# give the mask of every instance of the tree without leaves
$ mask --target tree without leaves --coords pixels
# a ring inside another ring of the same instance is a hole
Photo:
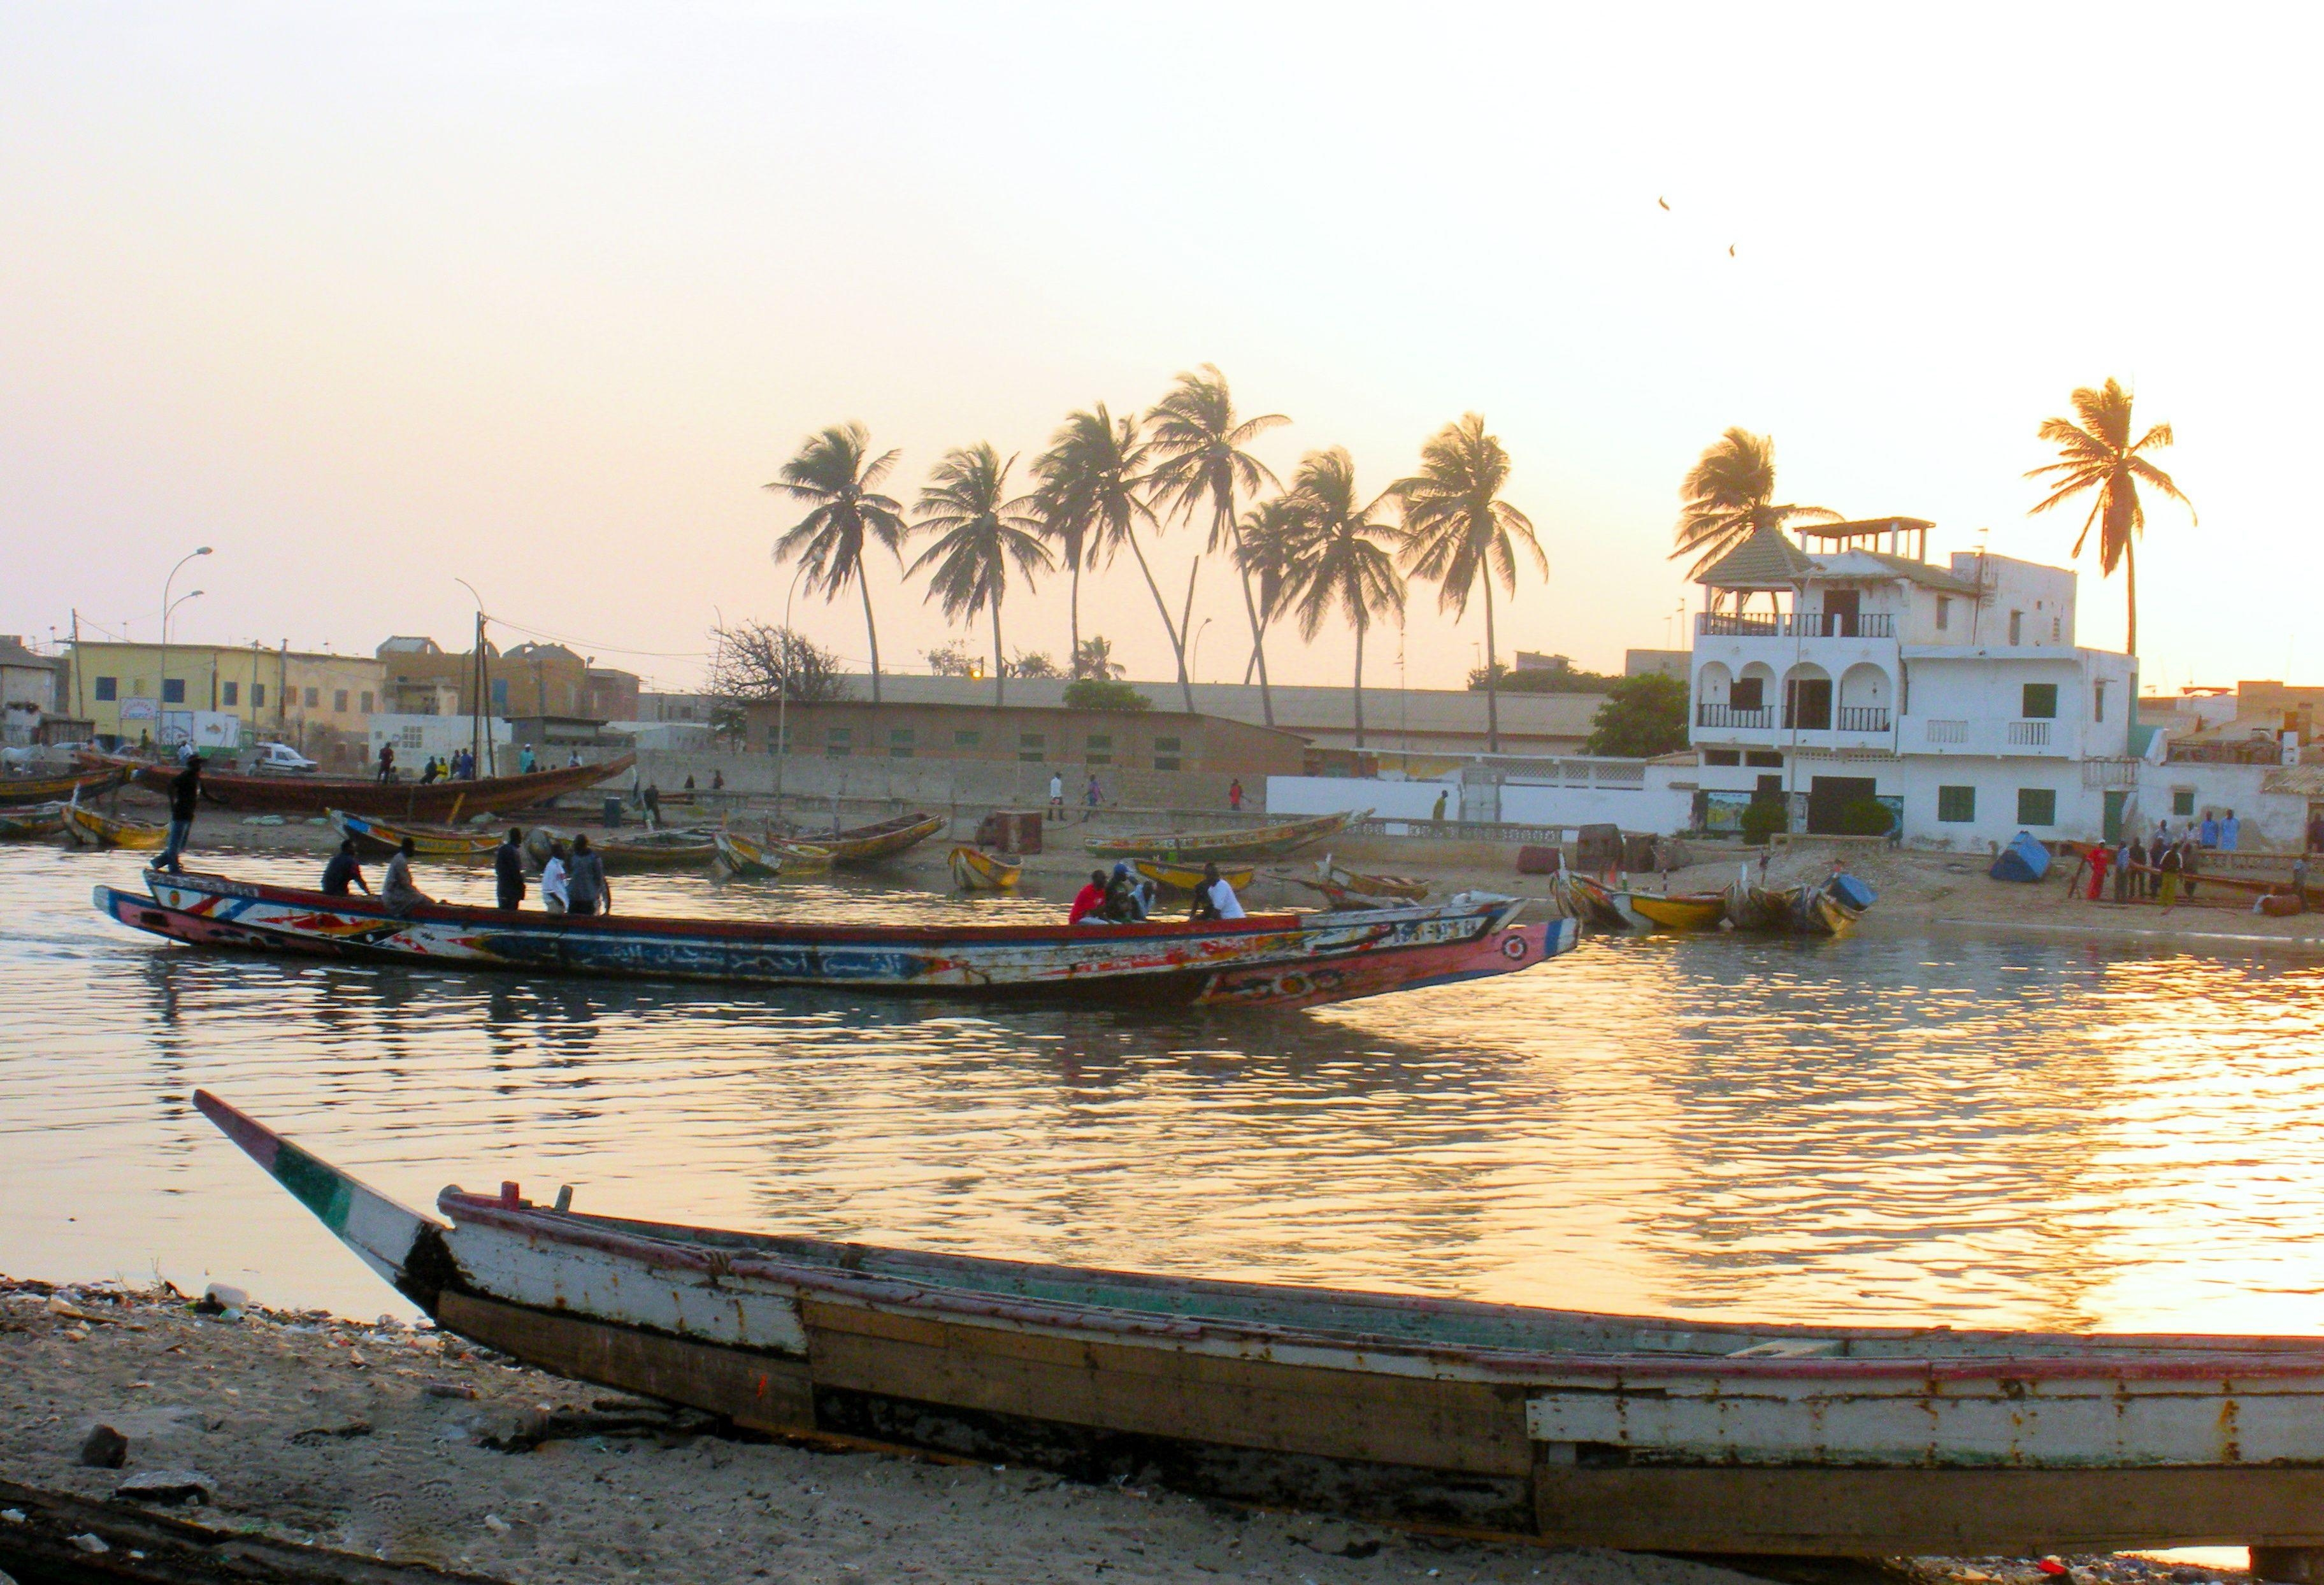
[[[1268,429],[1289,421],[1283,414],[1265,414],[1239,423],[1225,378],[1214,365],[1204,364],[1197,371],[1179,373],[1173,388],[1150,412],[1153,450],[1157,460],[1150,477],[1154,498],[1168,511],[1191,519],[1206,504],[1213,521],[1206,549],[1214,553],[1231,543],[1240,563],[1240,536],[1234,504],[1238,492],[1247,495],[1277,482],[1272,473],[1243,448]],[[1274,725],[1261,620],[1247,570],[1240,582],[1253,641],[1252,660],[1260,681],[1264,723]]]
[[[1282,534],[1280,603],[1296,617],[1303,638],[1312,643],[1334,607],[1343,613],[1354,633],[1353,695],[1355,745],[1360,751],[1365,743],[1361,681],[1365,637],[1374,616],[1403,615],[1406,592],[1388,546],[1403,538],[1397,526],[1372,519],[1387,495],[1365,502],[1356,487],[1354,464],[1344,447],[1311,452],[1302,459],[1283,502],[1289,525]],[[1261,567],[1261,589],[1266,589],[1265,568]]]
[[[1485,433],[1482,417],[1473,412],[1447,426],[1424,446],[1420,473],[1394,484],[1389,492],[1401,508],[1404,567],[1439,585],[1439,607],[1463,616],[1471,589],[1481,585],[1485,602],[1488,668],[1495,663],[1497,643],[1491,585],[1496,576],[1512,595],[1516,589],[1516,548],[1522,545],[1546,578],[1549,567],[1526,515],[1499,497],[1510,472],[1509,457],[1496,437]],[[1488,669],[1489,751],[1499,753],[1498,690]]]
[[[2135,442],[2131,442],[2133,397],[2110,377],[2100,389],[2076,388],[2070,399],[2080,423],[2053,417],[2042,421],[2038,438],[2059,447],[2061,460],[2029,471],[2026,478],[2043,478],[2053,493],[2028,511],[2030,515],[2047,510],[2086,490],[2095,492],[2091,510],[2071,550],[2078,559],[2093,525],[2100,526],[2099,556],[2103,576],[2111,576],[2118,563],[2125,567],[2127,610],[2126,652],[2136,654],[2135,538],[2142,534],[2145,520],[2137,487],[2141,480],[2188,508],[2191,523],[2199,521],[2190,503],[2168,475],[2140,454],[2174,444],[2171,425],[2155,424]]]
[[[911,575],[933,565],[931,592],[949,619],[972,621],[989,610],[991,626],[996,706],[1005,704],[1006,665],[1002,648],[1001,613],[1012,560],[1030,585],[1033,574],[1052,565],[1028,497],[1010,498],[1006,483],[1017,458],[1001,459],[989,442],[948,452],[934,469],[916,507],[916,531],[934,533],[939,537],[909,567]]]
[[[1683,506],[1671,558],[1695,557],[1688,576],[1696,576],[1762,528],[1779,530],[1793,520],[1835,521],[1840,514],[1823,507],[1775,503],[1775,476],[1771,438],[1751,434],[1739,428],[1731,428],[1702,454],[1681,484]]]
[[[1144,469],[1152,451],[1133,418],[1112,419],[1103,402],[1068,415],[1037,466],[1042,481],[1039,496],[1045,507],[1043,521],[1059,539],[1070,527],[1090,567],[1106,564],[1123,547],[1130,548],[1148,585],[1174,651],[1185,711],[1194,709],[1186,672],[1184,639],[1170,615],[1145,558],[1137,531],[1140,521],[1158,530],[1158,520],[1146,499]],[[1074,622],[1076,669],[1084,646],[1078,639],[1077,604]]]
[[[844,700],[847,691],[837,658],[793,631],[764,622],[746,622],[712,630],[714,646],[708,669],[707,690],[716,700],[735,705],[786,697],[803,705]]]
[[[899,502],[875,491],[899,455],[895,449],[870,458],[868,432],[861,423],[827,427],[809,438],[768,488],[813,505],[807,516],[780,537],[774,550],[778,564],[797,557],[805,567],[807,586],[829,600],[837,598],[852,582],[861,593],[870,649],[873,704],[881,700],[879,650],[863,558],[868,539],[883,545],[899,558],[908,530]]]

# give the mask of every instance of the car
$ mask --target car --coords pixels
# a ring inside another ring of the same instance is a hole
[[[280,742],[260,743],[256,754],[250,763],[250,769],[256,771],[300,773],[311,773],[319,769],[318,762],[305,756],[287,744]]]

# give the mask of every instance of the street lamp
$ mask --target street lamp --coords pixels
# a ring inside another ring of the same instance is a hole
[[[189,561],[211,555],[212,548],[204,545],[180,559],[165,578],[162,608],[161,640],[158,663],[159,683],[157,689],[157,736],[161,724],[162,706],[166,705],[167,681],[168,624],[170,613],[174,607],[170,594],[176,575]]]
[[[1188,665],[1188,672],[1194,680],[1200,681],[1197,665],[1201,638],[1213,619],[1207,615],[1204,622],[1198,626],[1189,647],[1190,656]]]

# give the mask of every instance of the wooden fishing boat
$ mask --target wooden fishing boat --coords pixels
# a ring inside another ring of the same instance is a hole
[[[1730,885],[1724,896],[1726,914],[1738,931],[1826,936],[1845,935],[1871,904],[1874,894],[1852,876],[1836,875],[1821,886],[1802,885],[1775,888],[1753,887],[1739,880]]]
[[[60,802],[0,808],[0,840],[31,840],[55,836],[65,830],[65,805]]]
[[[590,846],[609,873],[694,869],[708,865],[720,856],[715,834],[709,831],[646,831],[634,834],[590,834]],[[564,842],[570,851],[574,834],[543,825],[528,832],[523,845],[527,863],[537,871],[546,865],[553,843]]]
[[[729,830],[711,834],[717,855],[715,866],[722,879],[770,880],[781,876],[794,877],[828,872],[832,861],[829,850],[816,845],[751,839]]]
[[[1328,852],[1316,867],[1319,879],[1325,884],[1361,897],[1421,901],[1426,898],[1431,889],[1429,882],[1416,878],[1360,871],[1335,862]]]
[[[1630,906],[1631,894],[1626,890],[1617,890],[1571,870],[1560,871],[1556,888],[1570,914],[1593,928],[1609,933],[1645,934],[1652,930],[1654,923]]]
[[[971,845],[954,845],[949,855],[949,866],[956,886],[967,890],[997,890],[1012,889],[1019,883],[1022,872],[1022,864],[1010,862]]]
[[[1629,908],[1659,929],[1684,932],[1716,928],[1726,915],[1726,898],[1723,893],[1654,894],[1632,891],[1628,898]]]
[[[1133,859],[1127,862],[1133,873],[1155,884],[1160,893],[1190,896],[1203,880],[1204,866],[1175,863],[1158,860]],[[1251,887],[1256,872],[1255,866],[1221,864],[1220,874],[1239,895]]]
[[[1517,898],[1465,893],[1440,903],[1344,915],[1255,915],[1243,919],[1107,924],[873,926],[670,918],[629,914],[579,917],[426,902],[400,914],[374,897],[337,897],[201,874],[145,872],[151,897],[98,888],[95,906],[120,923],[188,944],[522,972],[830,987],[847,991],[1024,995],[1178,1005],[1303,1007],[1515,972],[1570,949],[1576,935],[1570,922],[1522,926]]]
[[[945,829],[951,824],[946,816],[922,813],[897,816],[890,820],[815,836],[813,844],[827,852],[833,863],[853,866],[879,862],[894,856]]]
[[[444,1188],[430,1217],[397,1203],[204,1090],[198,1108],[380,1276],[449,1332],[552,1373],[698,1408],[757,1431],[1053,1468],[1086,1481],[1136,1478],[1211,1497],[1563,1544],[1655,1551],[1851,1555],[2033,1553],[2207,1544],[2273,1548],[2324,1545],[2324,1341],[2314,1337],[2055,1333],[1901,1326],[1803,1326],[1563,1311],[1424,1295],[1210,1279],[1015,1261],[619,1218],[575,1210],[569,1186],[541,1206],[505,1181],[493,1194]]]
[[[62,806],[66,828],[78,845],[96,848],[116,848],[134,851],[160,851],[167,845],[168,825],[112,817],[73,801]]]
[[[441,862],[489,862],[503,834],[498,831],[392,824],[369,816],[333,808],[327,816],[346,836],[356,841],[359,852],[377,856],[396,852],[405,838],[413,841],[416,855]]]
[[[1117,860],[1152,858],[1200,865],[1204,862],[1280,857],[1370,817],[1372,810],[1350,811],[1259,827],[1222,831],[1146,834],[1117,839],[1092,839],[1084,845],[1097,857]]]
[[[110,763],[62,775],[47,777],[0,776],[0,808],[14,808],[69,800],[77,797],[94,797],[121,785],[127,778],[126,767]]]
[[[206,770],[200,785],[204,800],[240,811],[322,816],[334,809],[395,820],[450,825],[475,814],[513,811],[545,805],[564,793],[581,791],[628,771],[635,762],[635,754],[624,754],[597,764],[537,770],[531,773],[461,780],[380,782],[370,779],[329,778],[302,774],[236,775]],[[138,764],[131,773],[139,785],[166,793],[178,768]]]

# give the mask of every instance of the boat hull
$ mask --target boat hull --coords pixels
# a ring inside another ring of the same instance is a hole
[[[500,834],[399,825],[352,812],[337,809],[328,811],[328,817],[347,837],[356,841],[359,852],[374,857],[394,853],[406,837],[413,842],[417,856],[442,862],[477,863],[490,862],[502,837]]]
[[[827,852],[830,863],[853,866],[877,862],[897,855],[945,830],[950,822],[945,816],[921,814],[816,837],[812,845]]]
[[[1021,879],[1022,865],[1008,862],[973,846],[958,845],[948,855],[948,864],[956,886],[967,890],[1002,890],[1015,888]]]
[[[1987,1333],[1941,1328],[1803,1327],[1563,1312],[1434,1297],[1104,1271],[622,1220],[534,1206],[511,1184],[492,1198],[447,1188],[429,1218],[380,1195],[204,1092],[195,1103],[364,1259],[449,1330],[550,1371],[691,1405],[776,1434],[865,1440],[984,1461],[1047,1466],[1089,1480],[1133,1477],[1242,1501],[1635,1550],[1830,1554],[2017,1553],[2174,1544],[2315,1545],[2324,1539],[2324,1350],[2316,1339]]]
[[[1165,894],[1191,895],[1203,880],[1203,866],[1180,864],[1158,860],[1135,859],[1128,861],[1132,872],[1154,883]],[[1254,866],[1222,864],[1221,876],[1239,895],[1250,889],[1257,873]]]
[[[1725,898],[1718,896],[1676,896],[1658,897],[1631,892],[1628,899],[1629,908],[1658,928],[1672,931],[1697,931],[1715,928],[1726,916]]]
[[[1107,860],[1153,859],[1194,864],[1234,860],[1258,860],[1282,856],[1370,817],[1371,810],[1351,811],[1254,829],[1213,833],[1152,834],[1120,839],[1092,840],[1084,844],[1092,855]]]
[[[51,804],[0,807],[0,840],[27,840],[51,837],[63,833],[66,827],[65,804]]]
[[[201,787],[205,801],[239,811],[323,816],[335,809],[410,823],[448,824],[475,814],[527,808],[544,804],[565,793],[580,791],[628,771],[636,760],[632,753],[599,764],[540,770],[530,774],[427,783],[290,775],[247,776],[204,773]],[[140,785],[165,794],[177,771],[171,767],[139,766],[130,773]]]
[[[147,872],[148,899],[99,887],[95,906],[123,925],[185,942],[512,971],[835,987],[858,991],[1017,995],[1222,1006],[1297,1008],[1522,970],[1573,945],[1569,925],[1514,925],[1508,898],[1345,916],[1261,916],[1248,920],[1103,926],[970,926],[949,928],[770,925],[610,916],[583,917],[431,904],[399,916],[374,898],[337,898],[201,875]],[[186,921],[234,925],[241,934],[226,942]]]
[[[167,845],[168,829],[163,825],[115,819],[75,803],[65,805],[62,817],[75,842],[84,846],[136,851],[160,851]]]

